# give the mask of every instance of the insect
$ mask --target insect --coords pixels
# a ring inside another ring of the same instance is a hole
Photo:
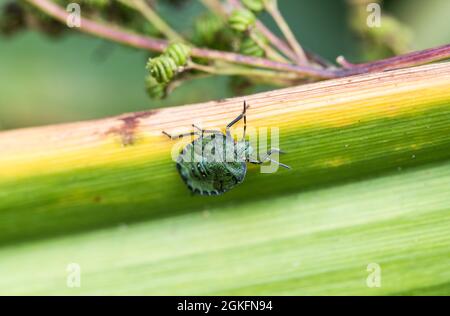
[[[257,160],[251,159],[253,149],[249,141],[245,139],[247,121],[246,116],[246,112],[249,107],[244,100],[243,112],[227,125],[225,134],[219,130],[209,130],[200,128],[192,123],[193,132],[172,136],[164,131],[162,132],[172,140],[187,136],[200,136],[194,140],[183,148],[176,160],[176,167],[181,177],[188,187],[194,194],[207,195],[220,195],[230,190],[239,184],[243,182],[247,171],[247,167],[246,163],[259,164],[269,161],[276,163],[285,168],[290,169],[290,167],[274,160],[270,157],[273,152],[284,153],[280,150],[274,148],[268,151],[265,158],[261,160]],[[243,137],[236,142],[231,135],[230,128],[243,119],[244,121],[244,128]]]

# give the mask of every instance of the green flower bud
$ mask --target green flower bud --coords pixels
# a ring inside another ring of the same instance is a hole
[[[254,14],[250,11],[246,9],[240,9],[232,12],[230,16],[228,21],[231,27],[235,30],[241,32],[243,32],[247,30],[255,24],[256,18]]]
[[[153,99],[163,99],[166,95],[166,84],[160,83],[153,77],[149,74],[146,78],[145,83],[146,91],[149,96]]]
[[[190,47],[184,44],[180,43],[174,43],[170,45],[169,45],[163,54],[169,57],[174,61],[176,65],[181,67],[182,66],[186,65],[188,58],[189,60],[191,50]]]

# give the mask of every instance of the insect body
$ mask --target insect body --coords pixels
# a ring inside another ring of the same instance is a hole
[[[264,160],[255,160],[251,159],[253,149],[249,141],[245,139],[246,125],[246,111],[248,107],[244,101],[244,109],[240,115],[227,125],[225,134],[218,130],[205,130],[198,127],[193,124],[194,131],[189,133],[173,136],[165,132],[162,132],[172,139],[176,139],[185,136],[199,135],[199,137],[184,147],[176,161],[176,167],[181,177],[191,191],[196,194],[207,195],[218,195],[228,191],[237,185],[243,182],[247,171],[247,162],[255,164],[261,164],[269,160],[278,163],[281,167],[290,168],[287,166],[275,161],[270,158],[271,153],[275,151],[282,152],[274,148],[268,152]],[[242,119],[244,120],[244,133],[241,140],[236,141],[231,137],[230,128]]]

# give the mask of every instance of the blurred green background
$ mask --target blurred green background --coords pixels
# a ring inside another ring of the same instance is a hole
[[[233,92],[227,88],[227,78],[221,78],[193,81],[185,84],[163,101],[150,100],[144,90],[145,63],[148,53],[122,46],[75,32],[55,40],[33,31],[27,31],[10,38],[0,37],[0,130],[97,118],[157,107],[179,105],[233,96]],[[348,6],[345,1],[327,0],[314,1],[282,0],[280,4],[281,9],[303,46],[322,55],[330,60],[334,60],[338,55],[343,55],[352,61],[361,61],[366,59],[361,50],[361,42],[349,26]],[[450,10],[450,1],[446,0],[393,0],[384,2],[382,12],[388,12],[411,29],[413,36],[411,50],[422,49],[450,42],[450,20],[447,15]],[[162,4],[160,10],[176,28],[188,30],[194,17],[204,8],[197,1],[190,1],[181,12],[175,12]]]

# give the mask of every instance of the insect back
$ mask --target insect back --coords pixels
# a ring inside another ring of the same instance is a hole
[[[261,164],[267,161],[275,161],[270,158],[271,151],[269,151],[263,160],[253,159],[252,157],[253,149],[250,143],[246,138],[246,111],[248,107],[244,100],[243,112],[227,125],[225,134],[219,130],[209,130],[200,128],[193,124],[192,126],[194,130],[192,132],[173,136],[163,131],[164,134],[172,139],[176,139],[186,136],[196,136],[198,137],[186,145],[181,151],[176,160],[176,167],[182,179],[190,190],[195,194],[206,195],[217,195],[225,193],[244,181],[247,170],[246,163]],[[244,129],[242,138],[236,141],[232,136],[230,131],[231,127],[242,120],[244,121]],[[288,167],[286,165],[280,164],[280,166]]]

